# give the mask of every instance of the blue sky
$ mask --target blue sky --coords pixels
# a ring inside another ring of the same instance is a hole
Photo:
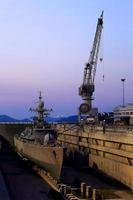
[[[78,107],[82,101],[78,94],[78,87],[82,84],[84,65],[88,60],[95,32],[97,19],[104,9],[104,27],[100,53],[103,55],[103,63],[98,63],[95,82],[96,86],[96,90],[94,94],[94,106],[99,108],[99,111],[110,111],[116,106],[122,104],[122,84],[120,80],[122,77],[126,77],[125,88],[125,99],[126,103],[133,102],[132,87],[133,81],[132,77],[133,55],[133,28],[132,24],[133,20],[133,15],[132,11],[133,5],[133,0],[112,0],[108,1],[102,0],[50,0],[5,0],[0,2],[0,65],[1,69],[0,82],[0,114],[7,114],[19,118],[23,118],[29,116],[28,108],[35,105],[38,95],[38,91],[42,91],[47,108],[53,107],[53,115],[67,115],[76,114]],[[102,81],[103,72],[105,77],[104,82]]]

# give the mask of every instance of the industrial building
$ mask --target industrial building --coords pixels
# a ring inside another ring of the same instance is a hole
[[[131,104],[128,104],[124,106],[119,106],[115,108],[114,107],[113,113],[114,111],[114,122],[117,123],[121,123],[127,125],[133,125],[133,103],[129,103]]]

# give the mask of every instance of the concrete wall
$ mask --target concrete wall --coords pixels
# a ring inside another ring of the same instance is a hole
[[[24,130],[26,126],[30,126],[27,124],[19,124],[19,123],[17,124],[13,123],[15,124],[11,123],[13,124],[7,124],[9,123],[5,124],[7,123],[3,124],[0,124],[0,135],[4,137],[7,141],[9,141],[10,144],[13,145],[13,138],[15,134],[19,134]]]
[[[63,133],[59,135],[58,141],[66,146],[73,151],[78,149],[78,150],[86,155],[88,152],[88,164],[89,166],[99,170],[116,179],[123,183],[129,187],[133,190],[133,134],[132,130],[125,129],[121,128],[111,127],[106,127],[105,132],[104,131],[102,127],[89,127],[87,126],[83,128],[78,127],[73,129],[67,125],[63,127],[63,125],[58,125],[57,127],[59,131]]]
[[[110,176],[111,176],[116,179],[128,186],[133,190],[133,135],[131,135],[127,133],[126,134],[122,133],[117,135],[117,133],[106,133],[104,134],[100,132],[94,134],[90,133],[89,136],[89,147],[90,151],[89,158],[89,163],[90,167],[96,167]]]

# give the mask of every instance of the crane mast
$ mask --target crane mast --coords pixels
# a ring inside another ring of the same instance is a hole
[[[89,113],[92,109],[92,102],[93,98],[92,97],[95,90],[94,80],[95,80],[96,69],[97,65],[99,49],[100,45],[101,36],[103,25],[103,10],[102,13],[100,17],[98,19],[95,35],[91,52],[90,53],[89,59],[85,66],[84,71],[83,82],[79,89],[79,94],[82,98],[84,101],[85,102],[81,104],[79,108],[79,112],[80,116],[82,114],[88,115]]]

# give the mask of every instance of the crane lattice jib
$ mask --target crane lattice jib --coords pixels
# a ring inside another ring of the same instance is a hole
[[[90,55],[88,63],[87,63],[85,68],[84,73],[83,85],[85,86],[90,85],[94,85],[94,81],[95,77],[97,64],[98,56],[98,55],[100,44],[101,35],[103,26],[103,11],[101,15],[98,19],[96,31],[93,43],[92,50],[90,53]]]

